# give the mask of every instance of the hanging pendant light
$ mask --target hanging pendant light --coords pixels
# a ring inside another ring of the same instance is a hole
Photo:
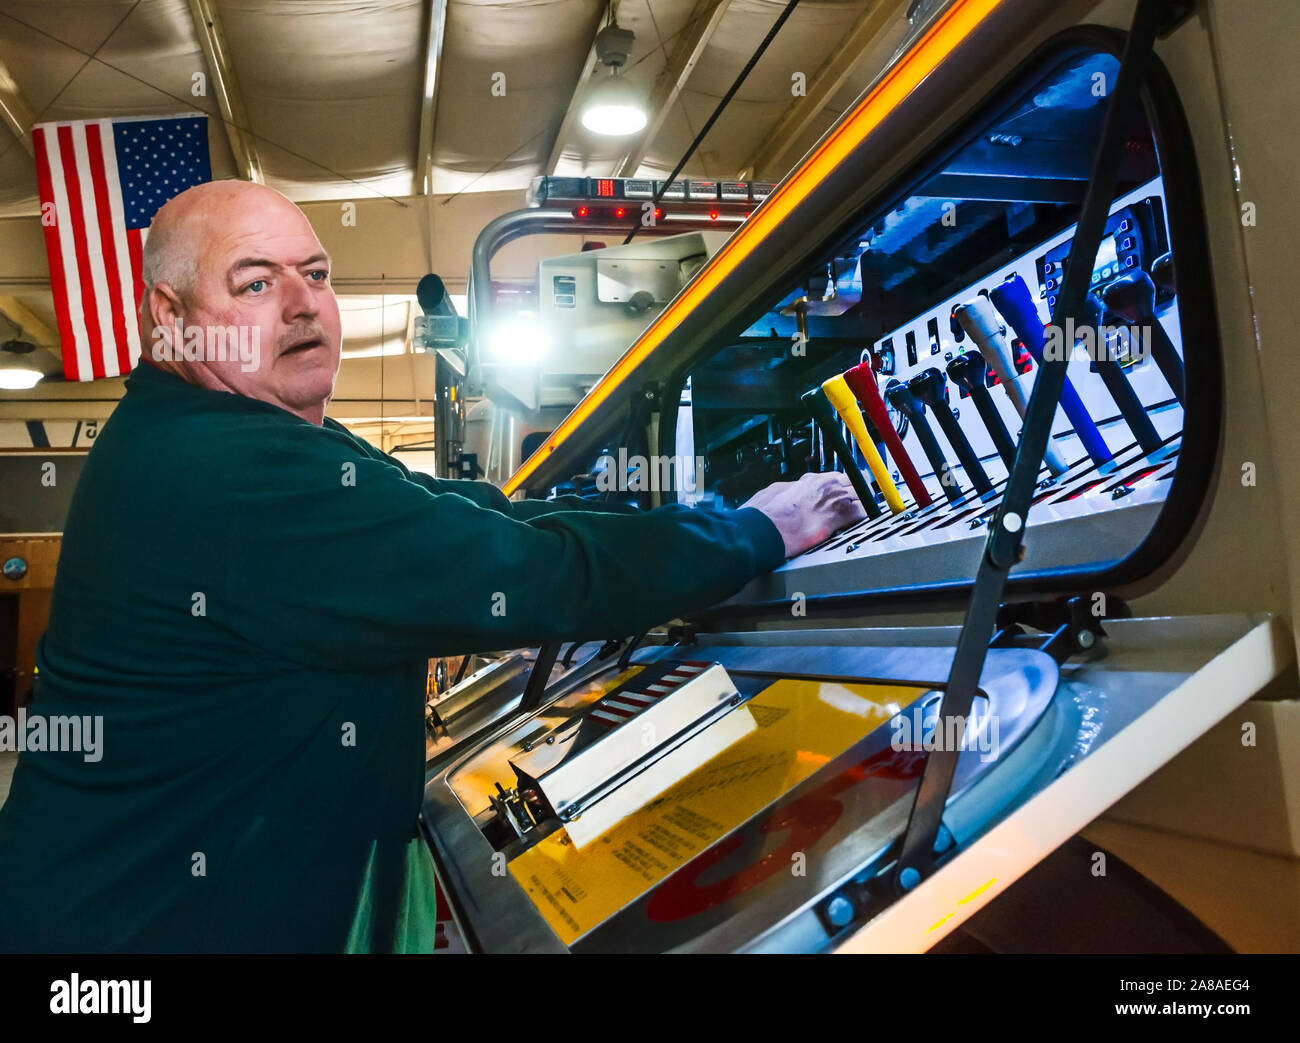
[[[26,390],[35,386],[45,375],[43,370],[36,368],[32,360],[37,347],[29,342],[18,340],[9,340],[0,345],[0,390]]]
[[[600,77],[589,91],[581,116],[582,125],[591,132],[605,136],[627,136],[643,129],[649,122],[638,89],[620,76],[635,39],[634,33],[611,23],[597,34],[595,44],[598,61],[608,69],[608,75]]]

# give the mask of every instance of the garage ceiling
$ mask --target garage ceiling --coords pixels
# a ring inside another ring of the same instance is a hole
[[[624,0],[616,5],[618,22],[637,34],[626,75],[662,113],[647,137],[599,140],[566,115],[592,75],[591,42],[608,14],[603,0],[0,0],[0,95],[11,100],[5,109],[41,121],[200,111],[210,114],[214,177],[241,176],[237,138],[246,138],[268,183],[296,200],[520,189],[541,172],[609,174],[630,159],[625,175],[668,173],[784,7],[784,0]],[[758,178],[779,178],[857,96],[904,34],[904,0],[803,0],[688,167],[687,174],[728,178],[752,170]],[[35,169],[10,120],[0,134],[0,217],[36,214]],[[837,81],[809,103],[791,94],[796,72],[810,84],[838,56]],[[426,95],[430,95],[432,184],[421,185],[421,127]],[[220,122],[222,85],[243,112],[229,135]],[[767,145],[774,130],[796,108],[777,149]]]
[[[402,233],[423,242],[420,258],[392,237],[360,229],[335,256],[345,308],[345,340],[363,355],[388,355],[408,325],[376,291],[410,294],[421,272],[434,268],[462,287],[474,236],[492,216],[521,206],[529,179],[544,173],[663,176],[672,169],[785,7],[785,0],[618,0],[617,22],[637,35],[625,75],[645,96],[652,120],[644,133],[627,138],[598,138],[582,128],[576,115],[591,79],[605,74],[595,61],[593,39],[610,15],[609,0],[0,0],[0,309],[31,335],[36,323],[48,348],[55,325],[43,256],[32,250],[39,205],[28,130],[33,122],[194,112],[208,113],[213,177],[258,179],[307,205],[328,200],[374,201],[410,215]],[[928,15],[936,0],[802,0],[683,172],[685,176],[780,179],[878,74],[909,32],[908,7]],[[536,258],[526,258],[503,276],[529,277]]]

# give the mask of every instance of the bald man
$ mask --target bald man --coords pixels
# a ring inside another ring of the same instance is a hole
[[[86,463],[66,523],[49,627],[38,649],[39,683],[30,714],[103,718],[97,760],[72,752],[24,752],[0,818],[0,951],[431,951],[433,932],[432,866],[416,828],[423,787],[425,673],[429,656],[631,634],[714,602],[862,515],[842,475],[812,476],[771,487],[734,513],[667,507],[645,512],[575,499],[513,502],[487,483],[434,480],[412,472],[324,416],[340,363],[341,329],[328,258],[302,211],[270,188],[222,181],[187,190],[160,209],[145,246],[142,320],[149,346]],[[206,350],[209,330],[233,334],[245,350]]]

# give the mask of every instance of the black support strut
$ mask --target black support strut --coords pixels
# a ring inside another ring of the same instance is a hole
[[[1068,352],[1057,359],[1043,359],[1027,408],[1022,433],[1004,495],[990,528],[939,712],[939,721],[958,717],[967,721],[997,621],[997,616],[1009,572],[1021,558],[1025,522],[1066,376]],[[1088,185],[1052,320],[1059,329],[1080,317],[1092,269],[1113,198],[1131,119],[1140,111],[1140,90],[1156,37],[1185,12],[1186,5],[1175,0],[1139,0],[1095,151]],[[892,876],[892,889],[898,894],[912,889],[934,870],[936,840],[961,751],[960,747],[929,752]]]

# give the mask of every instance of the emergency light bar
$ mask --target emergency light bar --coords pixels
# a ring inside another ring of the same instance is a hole
[[[748,211],[766,198],[775,186],[770,183],[730,181],[707,179],[677,180],[668,185],[662,180],[644,179],[545,176],[533,179],[526,194],[529,207],[571,208],[577,205],[626,200],[631,201],[651,200],[658,194],[661,201],[673,201],[675,210],[691,212],[719,209],[724,212]]]

